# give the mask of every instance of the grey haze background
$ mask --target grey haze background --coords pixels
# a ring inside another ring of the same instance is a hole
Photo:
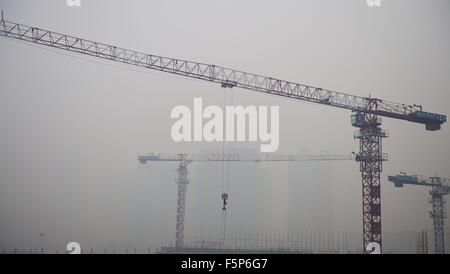
[[[0,248],[64,248],[68,241],[79,241],[84,248],[153,248],[173,243],[175,224],[176,187],[173,183],[175,165],[154,162],[148,167],[139,166],[135,156],[147,152],[176,153],[221,152],[221,145],[216,143],[174,143],[170,137],[170,111],[176,104],[192,105],[194,96],[202,96],[205,104],[223,104],[223,91],[218,85],[178,78],[60,52],[54,52],[2,38],[0,47]],[[26,1],[0,0],[0,7],[8,20],[150,53],[210,63],[364,96],[368,95],[407,104],[422,104],[427,111],[449,114],[450,58],[450,2],[445,0],[412,0],[382,1],[382,7],[368,7],[365,0],[330,1],[130,1],[82,0],[82,7],[68,7],[65,1]],[[349,232],[355,252],[361,244],[361,184],[358,164],[351,162],[334,162],[326,169],[331,173],[318,180],[328,186],[310,196],[306,193],[314,182],[309,175],[296,179],[300,170],[314,170],[322,166],[293,167],[289,165],[231,166],[230,207],[228,218],[230,229],[246,232],[258,229],[324,229]],[[390,131],[390,137],[384,141],[384,151],[389,153],[389,161],[384,165],[382,190],[384,249],[393,252],[414,252],[414,231],[427,228],[432,241],[432,224],[428,214],[428,189],[410,186],[396,190],[387,180],[387,175],[403,172],[450,177],[450,132],[447,123],[439,132],[426,132],[424,126],[384,118],[382,127]],[[280,153],[313,152],[348,153],[358,149],[350,122],[350,112],[342,110],[235,89],[233,103],[245,105],[280,105]],[[220,230],[220,166],[193,164],[187,202],[187,230],[191,232]],[[330,212],[325,228],[307,216],[303,222],[296,209],[305,204],[314,207],[313,199],[325,199],[320,212]],[[248,143],[234,144],[232,149],[240,151],[257,151],[260,144]],[[45,233],[42,244],[38,233]],[[450,226],[446,221],[447,238]]]

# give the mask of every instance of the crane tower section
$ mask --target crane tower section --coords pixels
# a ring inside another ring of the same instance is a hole
[[[387,155],[382,153],[382,139],[388,137],[388,133],[380,128],[381,122],[381,118],[371,112],[358,112],[351,117],[352,125],[360,129],[354,133],[355,139],[359,139],[359,152],[354,159],[359,162],[362,181],[362,206],[363,228],[363,246],[364,252],[370,252],[367,248],[369,244],[375,242],[379,244],[381,250],[382,246],[381,223],[381,194],[380,187],[382,167],[383,161],[387,160]],[[369,109],[376,109],[377,99],[370,99]]]

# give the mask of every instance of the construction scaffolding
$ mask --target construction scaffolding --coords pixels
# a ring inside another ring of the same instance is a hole
[[[161,247],[156,253],[199,253],[222,254],[226,253],[267,254],[275,253],[282,254],[345,254],[349,253],[349,248],[346,233],[336,234],[330,232],[326,233],[298,232],[259,232],[242,233],[236,232],[227,232],[226,240],[219,236],[203,236],[211,233],[202,233],[202,236],[194,235],[185,238],[184,245],[182,248],[171,246]]]

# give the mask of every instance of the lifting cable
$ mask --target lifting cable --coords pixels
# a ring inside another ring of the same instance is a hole
[[[225,180],[225,161],[222,161],[222,174],[221,178],[222,182],[221,188],[222,198],[223,199],[224,190]],[[222,156],[224,159],[225,151],[225,138],[223,135],[222,140]],[[227,108],[226,107],[226,91],[224,88],[223,95],[223,109]],[[223,158],[222,160],[224,160]]]
[[[226,243],[225,242],[226,226],[226,198],[228,198],[224,188],[225,182],[225,136],[223,136],[222,143],[222,158],[223,156],[222,163],[222,176],[221,181],[222,179],[221,194],[221,198],[223,201],[222,215],[222,219],[221,223],[223,236],[222,237],[222,244]],[[226,89],[223,89],[223,108],[225,111],[226,107]]]
[[[231,142],[229,142],[228,145],[228,166],[227,173],[226,190],[227,195],[229,192],[230,179],[230,175],[231,155]],[[232,88],[230,88],[231,98],[231,106],[235,106],[234,105],[233,91]]]
[[[226,230],[226,208],[228,197],[230,182],[231,148],[231,142],[228,143],[227,155],[225,152],[225,138],[223,138],[222,143],[222,155],[223,159],[222,164],[222,192],[221,197],[223,201],[222,214],[222,220],[223,230],[222,228],[223,236],[223,243],[225,242]],[[223,105],[223,109],[226,110],[226,90],[224,89]],[[233,92],[230,86],[231,98],[231,105],[234,105]],[[225,162],[227,162],[227,172],[225,175]]]

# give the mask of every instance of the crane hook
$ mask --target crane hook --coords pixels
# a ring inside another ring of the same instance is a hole
[[[222,193],[223,206],[222,210],[224,210],[225,212],[227,203],[228,198],[228,194],[226,193]]]

